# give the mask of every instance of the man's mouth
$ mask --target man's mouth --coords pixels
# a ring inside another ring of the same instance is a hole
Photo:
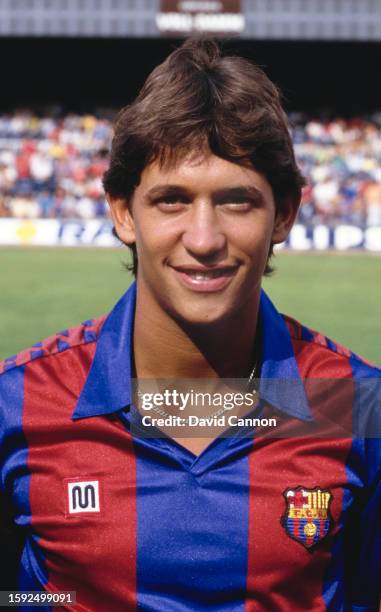
[[[186,266],[171,266],[175,272],[177,277],[181,282],[185,286],[196,291],[209,292],[219,291],[223,289],[228,285],[238,269],[238,265],[231,265],[229,266],[218,266],[210,268],[206,268]]]
[[[231,274],[233,270],[231,269],[224,268],[222,269],[211,270],[199,272],[201,271],[186,270],[182,270],[188,275],[195,280],[200,280],[200,281],[211,278],[218,278],[226,275],[230,273]]]

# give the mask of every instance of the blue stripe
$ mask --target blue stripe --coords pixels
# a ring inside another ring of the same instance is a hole
[[[63,339],[58,338],[57,340],[57,344],[58,352],[60,352],[64,351],[69,348],[70,348],[70,344],[62,340]]]
[[[69,337],[69,331],[70,330],[66,329],[64,330],[63,330],[59,332],[58,332],[57,336],[62,336]]]
[[[361,445],[358,440],[353,440],[345,467],[346,477],[347,481],[344,485],[343,490],[342,510],[338,523],[338,531],[331,548],[331,559],[330,564],[323,581],[323,598],[325,602],[327,610],[331,612],[352,610],[350,609],[346,591],[350,586],[351,578],[347,573],[350,566],[347,547],[350,539],[354,540],[356,537],[356,533],[349,523],[350,517],[350,511],[354,503],[353,494],[356,491],[360,491],[363,484],[361,481],[362,465],[363,460],[362,455]],[[356,577],[352,575],[352,580],[355,581]],[[344,566],[347,561],[347,567]]]
[[[84,327],[91,327],[93,325],[94,321],[93,319],[90,319],[83,321],[82,324]]]
[[[360,545],[356,552],[355,585],[354,599],[353,603],[359,606],[371,605],[375,606],[379,604],[381,593],[380,577],[381,573],[381,484],[380,480],[381,466],[381,370],[370,367],[354,355],[350,360],[353,376],[356,381],[354,407],[354,420],[357,426],[357,437],[354,441],[354,446],[357,451],[357,458],[362,452],[362,470],[361,474],[366,493],[364,501],[363,511],[358,526],[358,538]],[[349,464],[347,471],[351,468]]]
[[[130,405],[131,401],[131,389],[130,380],[132,373],[131,357],[132,353],[132,336],[136,296],[136,283],[134,282],[125,295],[121,298],[105,321],[98,339],[95,353],[90,371],[83,387],[72,418],[76,419],[103,414],[109,414]],[[90,336],[87,337],[86,341],[90,341]]]
[[[334,342],[330,339],[326,337],[327,345],[328,348],[334,352],[337,353],[337,346],[335,342]]]
[[[12,495],[13,485],[19,471],[26,472],[27,451],[26,446],[26,442],[22,427],[22,417],[24,394],[24,373],[25,367],[18,367],[9,372],[5,372],[0,378],[0,462],[1,470],[0,491],[5,495]],[[23,499],[28,500],[28,480],[22,480],[23,488],[20,492]],[[26,501],[24,510],[30,515],[28,501]]]
[[[300,377],[300,373],[296,360],[292,342],[288,328],[284,320],[262,289],[260,300],[260,314],[262,345],[262,362],[259,393],[262,399],[292,416],[311,422],[312,418],[303,382]]]
[[[227,445],[228,440],[218,441],[197,459],[189,452],[178,445],[160,440],[136,440],[137,447],[137,576],[138,610],[159,610],[177,612],[210,610],[236,612],[244,612],[247,574],[249,474],[247,457],[237,457],[232,461],[226,461],[218,467],[210,464],[210,458],[214,453],[214,447]]]
[[[313,341],[314,336],[310,329],[302,325],[301,328],[301,339],[304,341],[310,342]]]
[[[45,557],[42,552],[42,550],[38,543],[39,538],[34,535],[27,540],[22,554],[20,566],[19,579],[19,589],[23,591],[44,591],[43,585],[46,585],[48,578],[45,568]],[[46,612],[52,612],[51,606],[22,606],[22,612],[32,612],[39,610]]]
[[[23,429],[24,381],[25,365],[3,374],[0,378],[0,461],[1,469],[0,490],[2,495],[9,498],[15,513],[15,523],[21,527],[27,527],[31,524],[30,491],[30,475],[27,464],[28,453],[27,444]],[[35,544],[31,553],[31,542],[27,540],[23,551],[18,574],[18,590],[28,590],[41,591],[47,580],[47,576],[43,569],[44,564]],[[49,607],[22,606],[22,610],[32,612],[39,609],[49,612]]]
[[[89,343],[97,340],[97,335],[95,331],[85,329],[83,333],[84,342],[87,343]]]
[[[347,482],[343,492],[343,507],[339,522],[339,530],[331,550],[331,563],[324,580],[323,595],[328,611],[366,610],[377,611],[380,594],[381,556],[381,485],[376,486],[374,480],[381,467],[381,441],[379,437],[369,438],[367,436],[381,427],[381,405],[380,396],[381,372],[360,361],[357,357],[351,357],[350,362],[355,383],[352,409],[353,431],[353,440],[345,467]],[[357,506],[358,513],[352,517],[351,510]],[[361,503],[363,510],[359,512],[359,502]],[[348,594],[349,589],[353,590]]]
[[[17,355],[15,355],[4,360],[4,371],[6,371],[15,367],[16,365],[16,363]]]

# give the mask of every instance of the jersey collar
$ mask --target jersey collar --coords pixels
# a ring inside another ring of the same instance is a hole
[[[99,335],[95,354],[92,365],[71,418],[77,419],[114,413],[131,405],[132,345],[132,338],[136,297],[136,281],[118,302],[106,319]],[[260,315],[262,342],[262,362],[260,388],[260,396],[275,407],[292,416],[307,421],[312,420],[303,384],[299,372],[289,332],[284,320],[262,289],[260,301]]]

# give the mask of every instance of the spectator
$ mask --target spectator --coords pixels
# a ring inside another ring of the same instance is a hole
[[[381,226],[381,186],[377,181],[372,181],[366,184],[365,183],[362,193],[365,205],[366,221],[367,226]]]

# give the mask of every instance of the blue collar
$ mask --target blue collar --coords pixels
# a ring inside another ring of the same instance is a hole
[[[92,365],[72,416],[75,419],[114,413],[131,404],[132,346],[133,328],[136,298],[136,281],[118,302],[106,319],[100,333]],[[262,340],[262,363],[260,389],[260,396],[275,407],[292,416],[310,422],[312,419],[302,380],[301,380],[289,332],[284,320],[262,289],[260,301],[260,317]]]

